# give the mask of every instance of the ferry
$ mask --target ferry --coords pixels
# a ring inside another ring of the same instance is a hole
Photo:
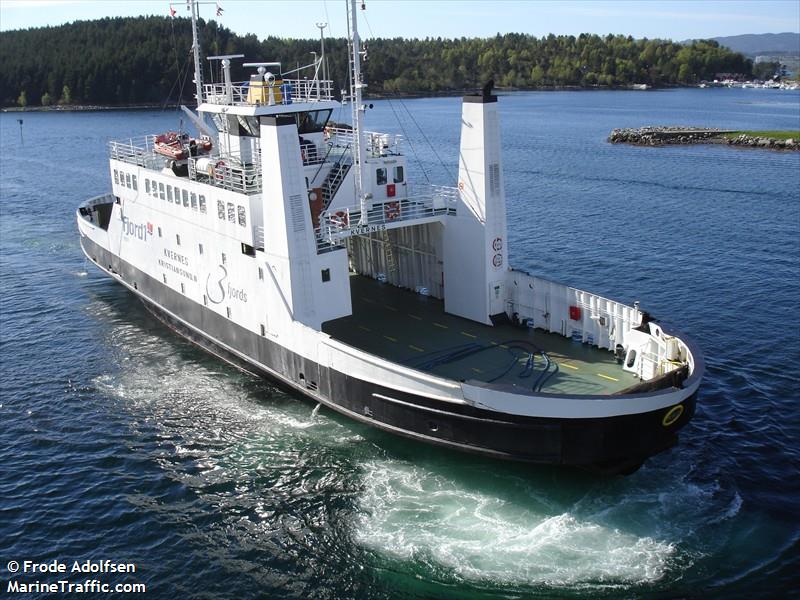
[[[250,81],[232,82],[231,65],[243,55],[210,56],[222,81],[203,82],[197,33],[198,1],[191,2],[197,110],[185,109],[209,151],[166,154],[158,147],[164,133],[109,143],[110,192],[82,202],[76,214],[81,246],[89,260],[133,294],[166,326],[222,359],[348,417],[409,440],[495,458],[580,468],[602,473],[629,473],[677,442],[679,432],[692,418],[705,363],[691,339],[663,328],[636,303],[630,305],[510,267],[499,117],[501,102],[490,85],[462,98],[458,175],[449,187],[414,183],[399,136],[366,130],[357,5],[347,0],[351,83],[338,99],[324,71],[324,48],[303,74],[275,62],[244,62]],[[330,114],[344,104],[351,110],[351,126],[332,123]],[[535,221],[515,225],[534,231]]]

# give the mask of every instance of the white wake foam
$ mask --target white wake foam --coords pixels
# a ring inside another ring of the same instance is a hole
[[[674,545],[646,537],[641,537],[565,512],[554,514],[537,513],[516,502],[508,502],[487,492],[467,489],[450,479],[415,466],[391,461],[373,461],[367,465],[355,534],[358,543],[378,552],[406,560],[432,562],[461,578],[520,584],[542,584],[555,586],[620,585],[648,583],[661,579],[676,551]]]

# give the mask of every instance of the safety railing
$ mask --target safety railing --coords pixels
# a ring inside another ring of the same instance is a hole
[[[118,141],[113,141],[109,142],[109,155],[111,159],[150,169],[159,169],[163,168],[166,158],[154,152],[154,136],[150,135]]]
[[[215,156],[195,157],[188,159],[188,172],[190,179],[224,189],[246,194],[254,194],[262,192],[262,180],[261,167],[259,162],[244,164],[234,156],[219,155]]]
[[[319,226],[316,231],[318,251],[321,251],[342,243],[344,239],[356,235],[363,235],[387,229],[411,225],[418,221],[456,214],[457,189],[441,186],[427,186],[426,193],[402,199],[371,204],[362,223],[362,212],[359,206],[332,209],[321,213]]]
[[[333,80],[284,79],[277,81],[273,84],[253,89],[255,93],[251,94],[251,86],[247,83],[227,86],[223,83],[204,84],[203,89],[204,101],[211,104],[220,105],[250,106],[257,105],[288,105],[299,102],[311,102],[328,101],[333,99]]]
[[[400,145],[403,139],[401,135],[397,135],[368,131],[364,131],[365,153],[369,157],[374,157],[400,154]],[[354,130],[349,128],[327,127],[325,130],[329,143],[335,147],[345,147],[354,145]]]

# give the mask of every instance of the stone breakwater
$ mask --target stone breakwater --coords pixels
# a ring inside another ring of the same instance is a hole
[[[800,139],[779,139],[767,137],[755,136],[744,133],[734,136],[735,131],[709,128],[675,127],[641,127],[643,128],[614,129],[608,137],[609,143],[624,143],[649,146],[701,144],[723,144],[735,146],[763,148],[777,150],[800,150]]]

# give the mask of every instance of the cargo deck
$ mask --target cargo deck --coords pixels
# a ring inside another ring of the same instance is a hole
[[[552,333],[506,324],[492,327],[445,313],[443,301],[389,285],[364,276],[351,275],[353,315],[324,323],[323,331],[340,341],[380,357],[440,376],[456,380],[472,380],[517,386],[545,393],[566,394],[615,394],[640,382],[637,376],[622,369],[611,352]]]

